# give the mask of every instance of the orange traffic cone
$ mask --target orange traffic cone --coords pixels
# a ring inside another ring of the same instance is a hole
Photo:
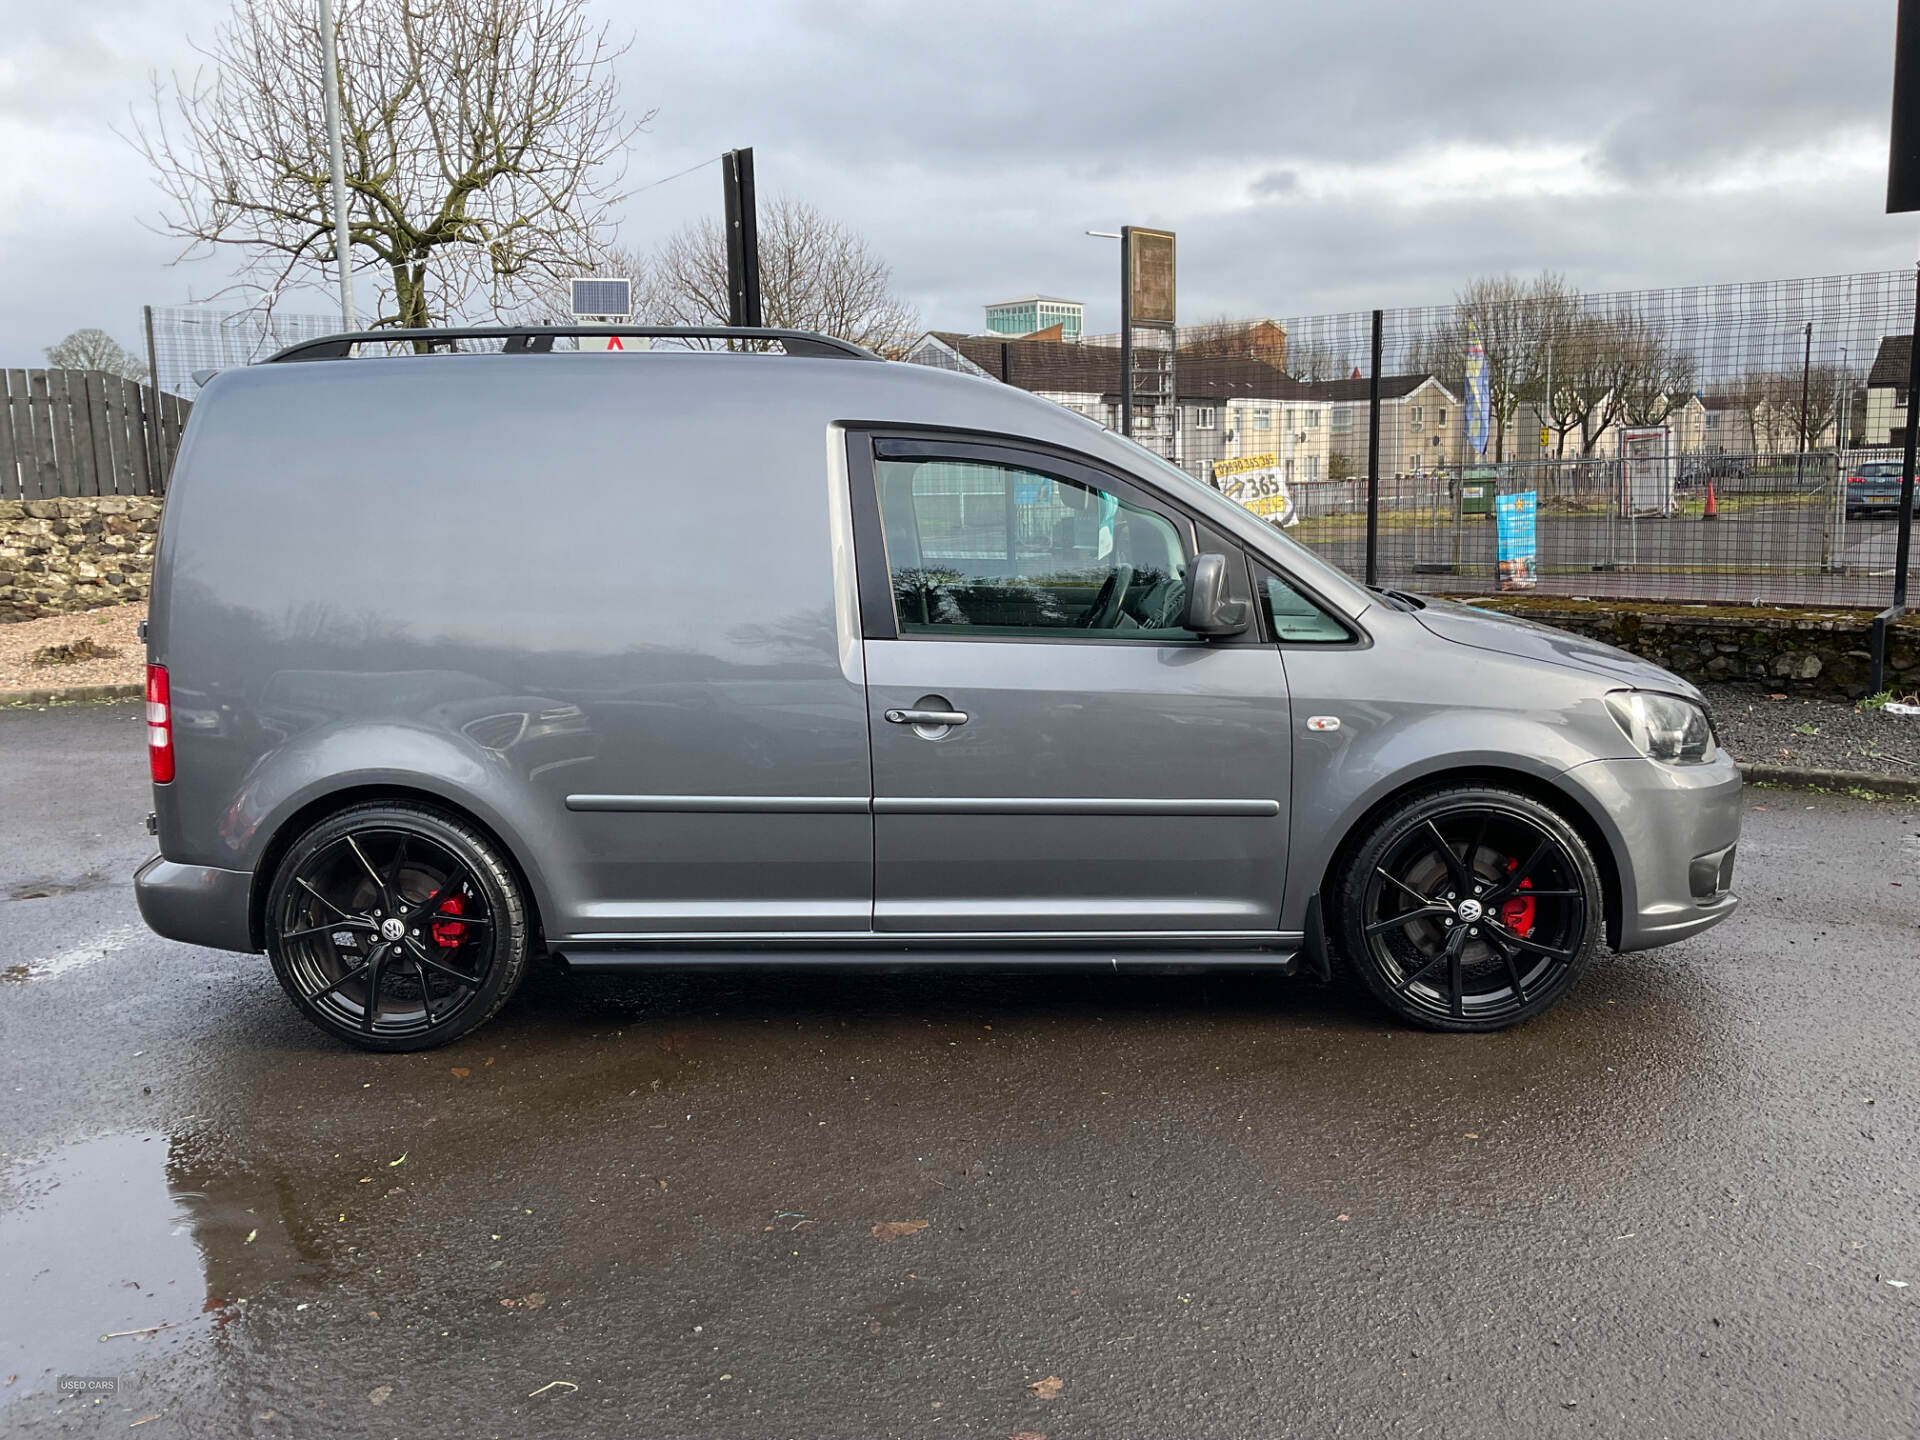
[[[1717,520],[1717,506],[1713,483],[1710,478],[1707,489],[1702,518],[1704,520]]]

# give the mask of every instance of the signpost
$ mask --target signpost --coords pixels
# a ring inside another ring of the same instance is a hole
[[[1157,435],[1161,416],[1172,420],[1176,399],[1174,380],[1176,320],[1175,235],[1171,232],[1124,225],[1121,231],[1121,434],[1134,439],[1134,414],[1137,403],[1143,400],[1154,409]],[[1145,332],[1157,343],[1143,347],[1137,344],[1136,330]],[[1170,444],[1174,424],[1166,426]]]

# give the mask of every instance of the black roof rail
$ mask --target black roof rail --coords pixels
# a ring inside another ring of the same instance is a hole
[[[456,341],[471,339],[502,339],[504,353],[551,353],[554,339],[608,336],[681,339],[779,341],[788,355],[880,361],[883,357],[855,343],[813,332],[786,329],[721,326],[598,325],[521,325],[372,330],[343,333],[295,343],[270,356],[265,363],[343,359],[352,358],[355,347],[363,343],[424,342],[430,350],[452,348]]]

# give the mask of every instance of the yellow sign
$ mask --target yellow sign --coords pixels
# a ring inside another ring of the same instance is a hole
[[[1539,441],[1540,449],[1544,452],[1550,448],[1550,430],[1546,427],[1542,427],[1539,433]]]
[[[1231,459],[1215,460],[1213,464],[1214,475],[1216,479],[1258,470],[1278,470],[1279,458],[1275,451]]]

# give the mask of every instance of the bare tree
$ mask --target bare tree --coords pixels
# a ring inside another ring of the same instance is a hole
[[[761,211],[758,220],[762,317],[767,326],[817,331],[861,344],[891,356],[903,353],[920,329],[916,309],[891,292],[891,270],[856,233],[804,202],[782,197]],[[721,224],[709,217],[689,225],[667,239],[646,267],[645,282],[636,297],[636,314],[659,324],[707,325],[726,324],[729,316],[726,244]]]
[[[1743,384],[1751,404],[1751,422],[1756,450],[1781,453],[1822,446],[1836,418],[1840,376],[1835,366],[1813,366],[1804,374],[1798,369],[1749,375]]]
[[[56,344],[44,349],[50,367],[70,369],[95,369],[142,383],[147,379],[147,366],[102,329],[89,327],[72,332]]]
[[[1414,370],[1431,373],[1461,394],[1464,390],[1466,353],[1471,340],[1478,339],[1485,357],[1494,460],[1504,460],[1507,439],[1522,400],[1540,401],[1555,337],[1573,325],[1579,309],[1579,296],[1560,276],[1546,272],[1526,282],[1510,275],[1475,279],[1457,293],[1454,307],[1431,325],[1411,348]]]
[[[1628,313],[1617,320],[1618,338],[1623,347],[1621,419],[1630,426],[1660,426],[1693,395],[1698,379],[1698,361],[1691,351],[1674,343],[1664,326],[1644,316]]]
[[[340,0],[338,32],[350,248],[376,267],[379,325],[421,326],[478,307],[498,314],[538,292],[552,278],[591,263],[617,200],[626,144],[649,115],[630,123],[619,109],[611,62],[624,50],[584,16],[586,0]],[[189,242],[182,257],[219,244],[237,246],[245,256],[241,285],[269,298],[296,278],[327,282],[335,258],[317,14],[311,0],[238,0],[204,56],[213,73],[154,83],[152,118],[136,126],[133,142],[153,165],[167,201],[162,228]]]

